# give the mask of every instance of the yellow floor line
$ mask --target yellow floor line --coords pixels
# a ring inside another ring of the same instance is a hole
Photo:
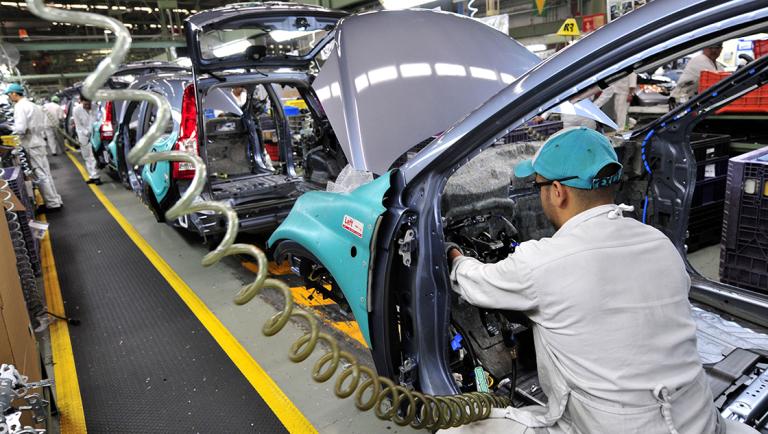
[[[356,321],[339,321],[337,322],[332,322],[331,325],[335,328],[356,341],[361,344],[364,348],[368,348],[367,344],[358,325]]]
[[[272,379],[190,288],[136,230],[114,206],[98,187],[91,184],[89,186],[99,200],[131,239],[150,261],[200,321],[284,425],[290,433],[318,433],[314,427],[282,391]],[[67,155],[75,165],[85,181],[88,176],[82,164],[72,155]]]
[[[86,426],[78,379],[67,322],[59,320],[52,323],[49,327],[51,342],[57,402],[60,415],[60,433],[65,434],[77,434],[86,433]],[[47,233],[40,243],[45,292],[48,309],[57,315],[66,316],[58,280],[56,268],[51,246],[50,237]],[[41,221],[46,221],[44,216],[40,216]]]

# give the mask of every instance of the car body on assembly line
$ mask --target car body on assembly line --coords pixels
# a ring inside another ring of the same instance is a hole
[[[257,4],[241,4],[204,11],[189,17],[184,25],[192,67],[191,74],[156,74],[131,87],[157,92],[167,97],[172,107],[172,122],[167,126],[166,135],[155,143],[153,151],[179,150],[199,155],[208,165],[208,178],[201,198],[229,202],[238,214],[241,231],[262,232],[274,229],[288,213],[296,198],[304,192],[324,188],[326,183],[336,177],[346,162],[334,134],[310,85],[316,68],[316,57],[331,38],[336,22],[347,13],[311,6],[268,2]],[[186,163],[159,162],[148,166],[127,168],[127,183],[140,192],[159,220],[164,220],[164,213],[188,186],[195,170]],[[121,116],[121,125],[116,135],[126,154],[154,121],[155,108],[145,103],[126,104]],[[214,239],[225,230],[225,223],[218,214],[194,213],[168,223]]]
[[[481,366],[497,383],[515,381],[519,404],[542,404],[546,398],[538,387],[532,339],[526,320],[516,313],[479,309],[459,300],[450,288],[449,269],[444,250],[446,241],[456,242],[469,254],[489,263],[512,254],[517,243],[554,234],[554,229],[544,216],[530,183],[512,177],[512,168],[519,160],[533,157],[547,131],[536,132],[530,123],[546,112],[559,111],[565,120],[583,114],[607,126],[612,124],[586,103],[592,94],[632,72],[646,72],[715,41],[764,30],[768,21],[766,2],[701,0],[688,2],[655,1],[611,23],[542,63],[510,38],[465,17],[425,10],[375,12],[347,18],[337,28],[335,48],[313,85],[354,169],[372,173],[375,179],[348,193],[312,192],[300,197],[287,219],[273,234],[268,242],[277,260],[288,259],[307,281],[319,279],[337,301],[347,304],[371,349],[378,371],[407,387],[438,395],[475,390],[474,370]],[[638,207],[638,217],[665,232],[686,259],[686,230],[696,176],[696,161],[688,143],[693,126],[735,95],[763,84],[768,76],[768,59],[759,59],[718,87],[630,136],[612,138],[628,172],[619,198]],[[768,296],[703,278],[689,263],[697,322],[705,317],[723,332],[717,339],[700,333],[698,339],[716,350],[700,352],[708,372],[726,357],[735,357],[733,348],[768,350],[767,337],[736,325],[741,341],[716,312],[719,308],[740,319],[768,328]],[[722,397],[737,378],[712,380],[714,397]],[[761,353],[748,352],[754,356],[739,372],[754,372]],[[520,357],[516,363],[509,357],[513,345]],[[729,395],[717,405],[729,406],[735,395]]]

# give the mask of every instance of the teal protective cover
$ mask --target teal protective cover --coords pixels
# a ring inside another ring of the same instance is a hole
[[[348,193],[310,192],[303,194],[296,202],[286,219],[273,233],[268,241],[270,247],[283,240],[290,240],[298,243],[315,256],[331,274],[343,292],[366,342],[371,346],[368,323],[367,296],[371,244],[374,230],[378,218],[385,210],[382,199],[390,186],[390,172]]]
[[[144,165],[142,169],[142,179],[150,188],[158,203],[162,201],[168,192],[170,187],[170,162],[166,161],[160,161],[148,165]],[[163,152],[171,150],[176,141],[178,133],[175,131],[171,134],[167,135],[156,142],[150,152]]]

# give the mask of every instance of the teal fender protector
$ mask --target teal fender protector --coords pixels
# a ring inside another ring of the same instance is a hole
[[[149,186],[159,204],[165,197],[170,189],[170,161],[160,161],[148,165],[144,165],[142,171],[142,180]],[[170,151],[175,143],[177,138],[177,131],[157,141],[150,152],[161,152]]]
[[[308,192],[299,197],[286,219],[273,233],[268,241],[270,249],[281,241],[290,240],[299,244],[316,257],[331,274],[343,292],[366,342],[371,346],[368,321],[367,294],[372,239],[377,220],[384,211],[383,198],[390,186],[390,172],[348,193]]]

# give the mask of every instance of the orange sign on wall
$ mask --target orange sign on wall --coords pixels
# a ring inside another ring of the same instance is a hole
[[[606,19],[605,14],[601,13],[599,14],[589,15],[583,17],[582,29],[582,33],[589,33],[605,25]]]

